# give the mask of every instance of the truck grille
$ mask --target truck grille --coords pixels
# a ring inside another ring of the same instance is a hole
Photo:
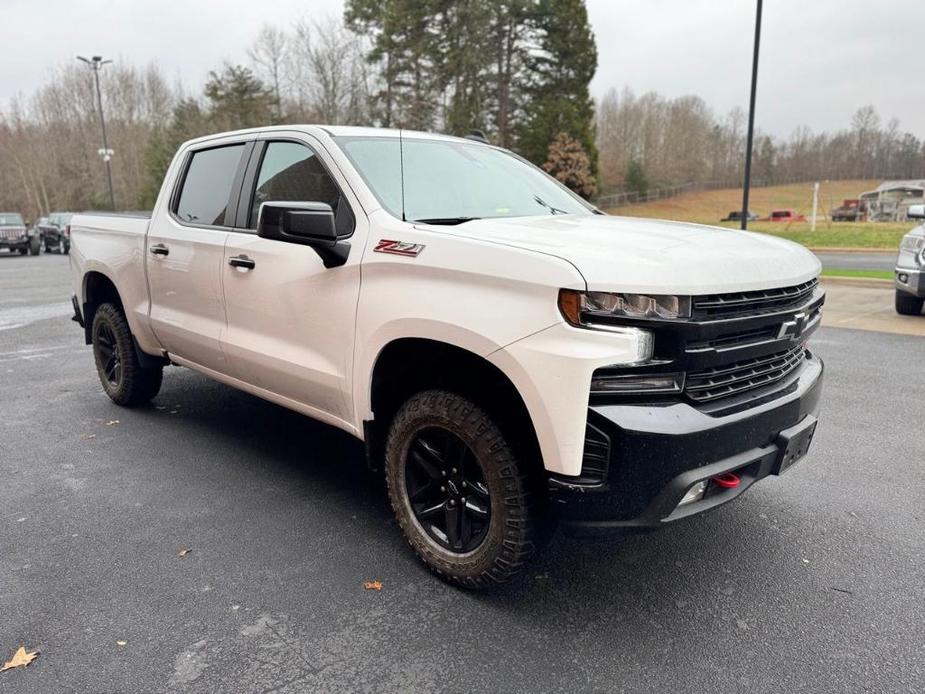
[[[805,345],[799,344],[790,349],[769,355],[737,362],[727,365],[687,374],[685,390],[689,398],[698,402],[706,402],[774,383],[783,379],[797,368],[805,355]]]
[[[759,315],[796,308],[805,303],[813,293],[818,283],[818,279],[813,279],[794,286],[765,290],[719,294],[694,297],[692,307],[692,318],[699,321],[728,319]]]

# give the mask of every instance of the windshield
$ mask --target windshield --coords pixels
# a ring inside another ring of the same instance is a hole
[[[470,219],[559,214],[593,214],[593,208],[538,169],[506,151],[479,144],[441,140],[403,139],[401,153],[398,137],[337,137],[336,141],[357,169],[383,206],[394,216],[401,218],[404,202],[404,217],[409,221],[430,221],[438,223],[459,223]],[[402,176],[404,180],[404,197],[402,193]]]
[[[74,215],[71,213],[58,213],[48,216],[48,222],[52,224],[60,226],[64,226],[69,223],[71,218]]]
[[[0,213],[0,226],[21,226],[24,224],[22,216],[17,213]]]

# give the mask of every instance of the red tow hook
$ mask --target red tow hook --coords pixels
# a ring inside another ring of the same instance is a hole
[[[735,474],[731,472],[725,472],[727,473],[722,473],[711,478],[712,482],[719,487],[727,489],[733,489],[738,487],[740,483],[740,478]]]

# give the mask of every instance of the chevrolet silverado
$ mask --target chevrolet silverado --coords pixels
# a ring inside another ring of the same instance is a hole
[[[407,131],[317,126],[279,126],[209,136],[184,143],[172,161],[151,216],[77,214],[70,223],[75,318],[92,348],[102,388],[120,406],[142,405],[158,395],[164,366],[179,365],[344,430],[364,441],[371,466],[380,468],[398,524],[416,553],[437,575],[476,589],[504,582],[519,574],[556,525],[571,534],[593,535],[666,526],[730,501],[767,476],[781,474],[807,453],[817,421],[824,365],[806,343],[819,324],[824,296],[819,263],[809,251],[785,240],[731,229],[606,215],[515,154],[480,141]]]

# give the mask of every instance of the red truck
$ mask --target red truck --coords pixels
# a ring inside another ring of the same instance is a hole
[[[773,210],[768,217],[758,221],[781,222],[800,222],[805,221],[805,215],[799,214],[794,210],[790,208]]]

